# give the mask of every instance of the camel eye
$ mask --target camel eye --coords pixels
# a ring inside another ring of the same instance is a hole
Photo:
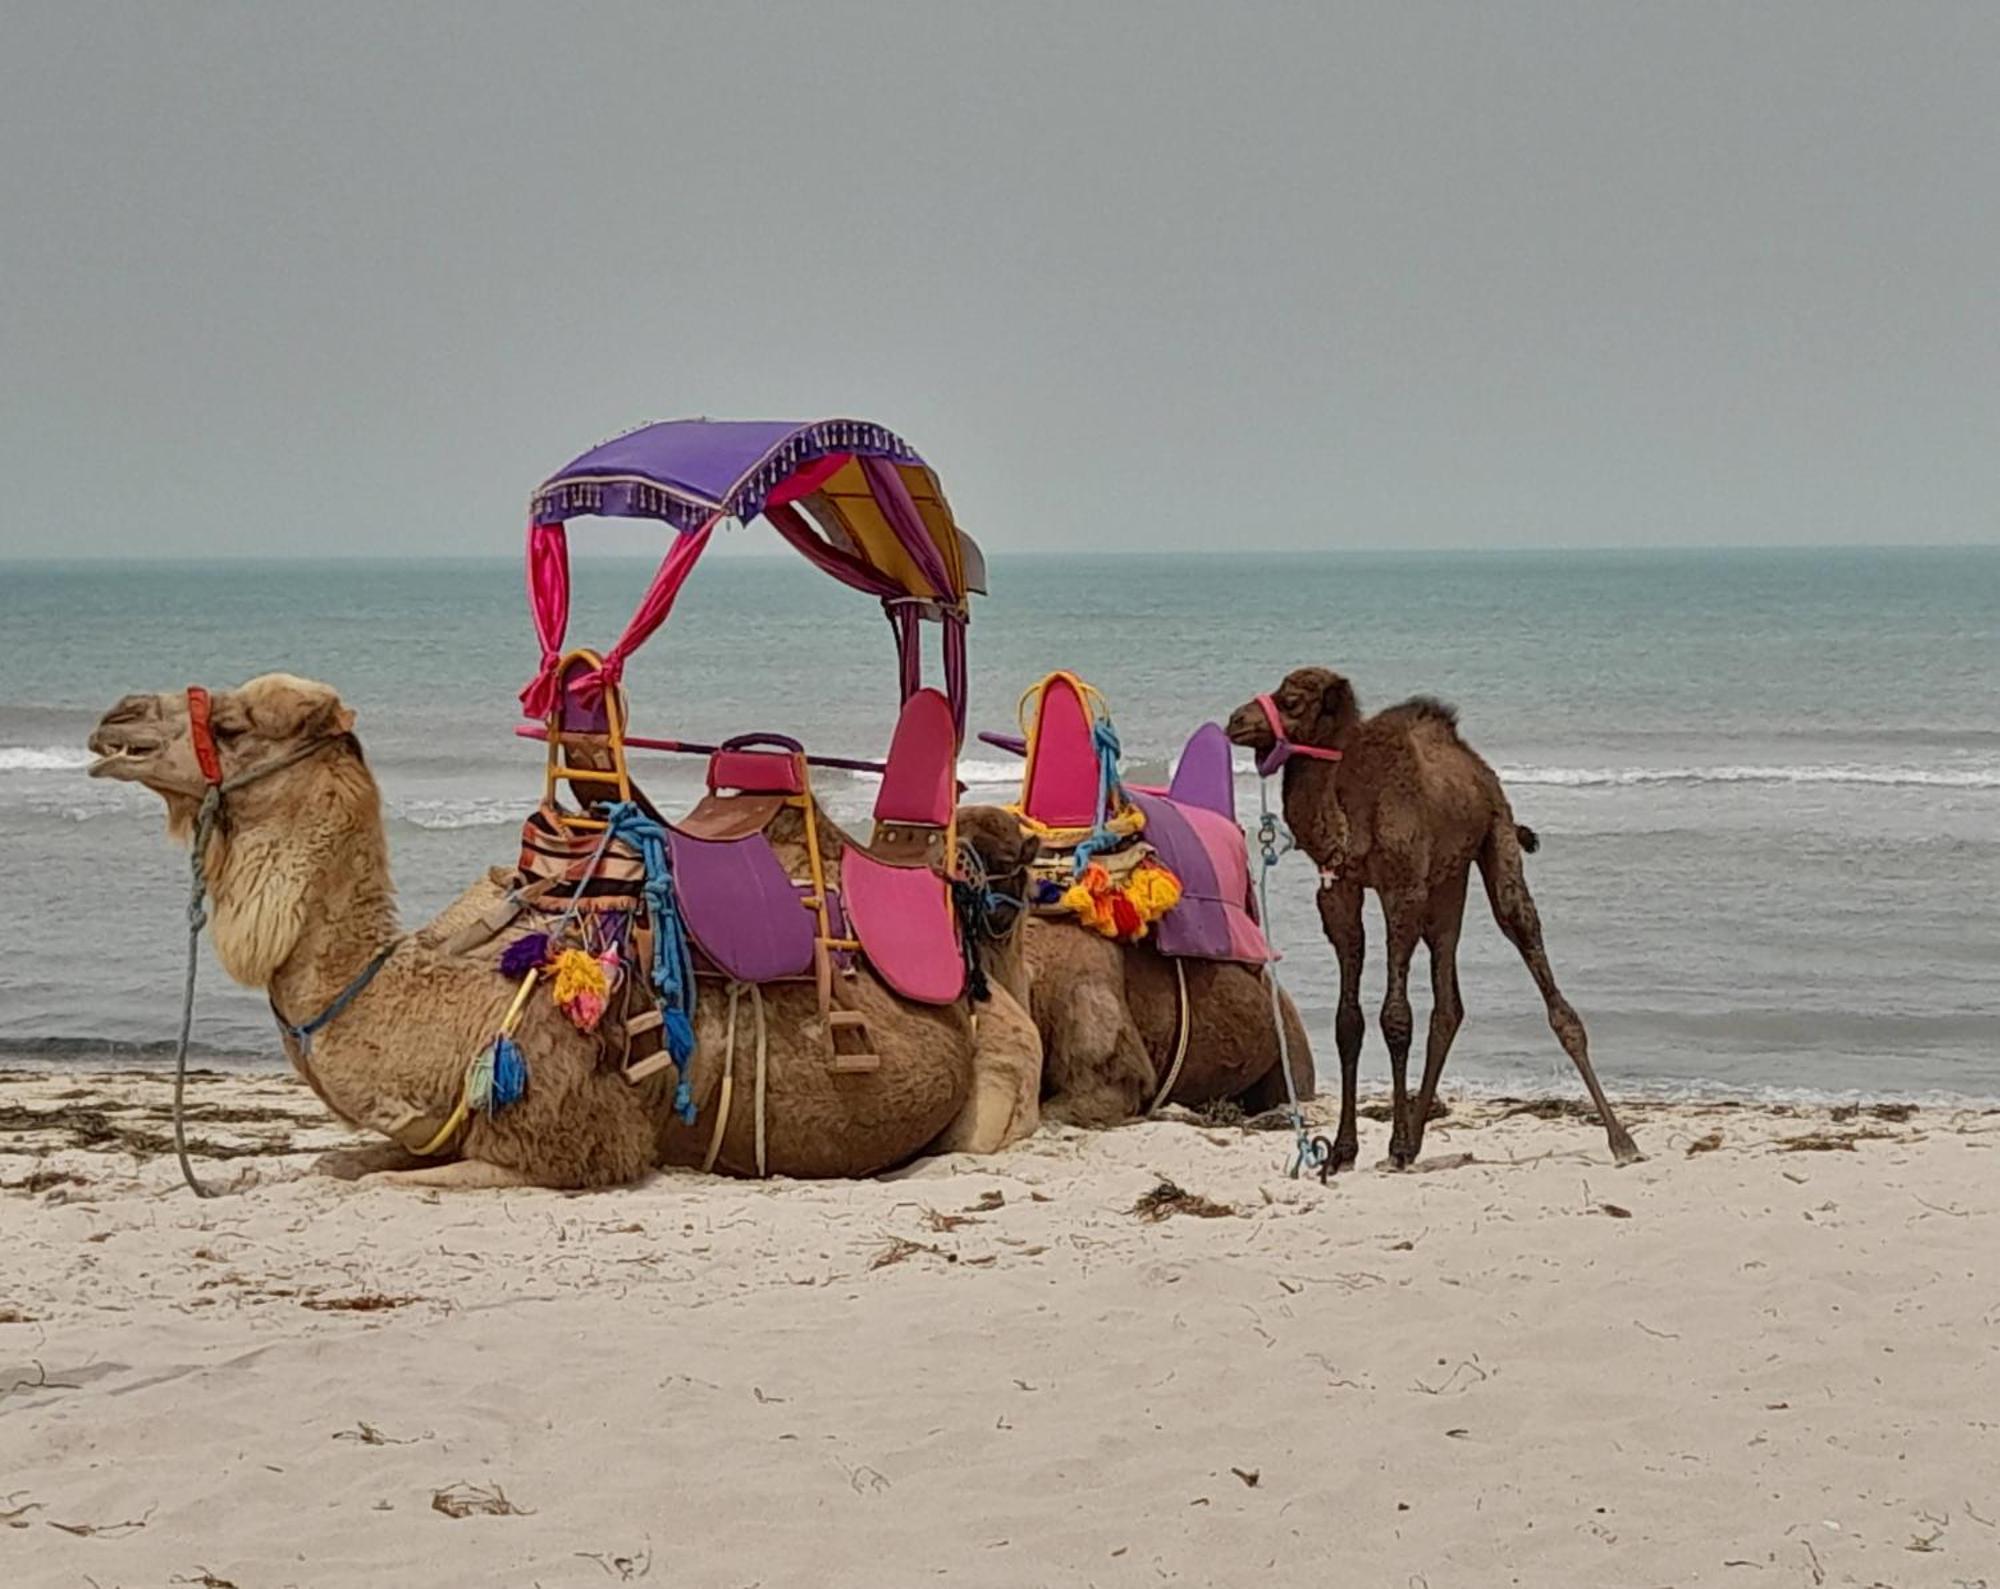
[[[236,739],[248,731],[248,722],[240,714],[226,713],[219,714],[212,720],[211,729],[217,739],[227,741]]]

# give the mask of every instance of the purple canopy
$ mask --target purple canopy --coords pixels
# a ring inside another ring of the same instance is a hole
[[[721,421],[701,419],[653,422],[597,446],[568,463],[535,492],[530,511],[536,522],[549,523],[584,514],[658,518],[692,534],[719,515],[747,522],[761,514],[772,489],[806,465],[837,454],[881,458],[921,466],[922,460],[912,447],[886,428],[863,421]]]
[[[896,631],[904,696],[921,685],[917,625],[926,616],[944,622],[947,689],[963,732],[965,627],[967,594],[983,589],[983,559],[957,526],[937,478],[909,444],[884,427],[864,421],[721,421],[698,419],[648,424],[589,450],[545,481],[531,497],[527,577],[543,663],[522,697],[531,715],[545,718],[556,706],[556,676],[567,624],[570,591],[565,521],[588,515],[658,519],[679,532],[640,608],[589,684],[592,693],[620,678],[626,657],[660,625],[713,531],[726,518],[746,523],[760,516],[822,571],[883,601]]]

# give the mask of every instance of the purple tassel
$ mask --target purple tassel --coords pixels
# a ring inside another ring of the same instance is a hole
[[[506,947],[500,959],[500,973],[509,980],[519,981],[548,961],[551,942],[545,933],[532,933],[515,940]]]

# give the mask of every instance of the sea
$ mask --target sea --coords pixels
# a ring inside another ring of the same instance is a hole
[[[1135,781],[1164,777],[1189,732],[1306,663],[1342,670],[1371,710],[1418,692],[1447,697],[1543,842],[1528,871],[1561,985],[1587,1021],[1599,1071],[1615,1093],[2000,1100],[2000,549],[994,557],[971,630],[972,728],[1011,728],[1020,692],[1055,666],[1080,672],[1108,697]],[[325,679],[342,691],[383,788],[404,919],[418,923],[516,848],[516,828],[540,795],[540,748],[515,737],[517,692],[537,661],[518,565],[509,560],[0,564],[0,877],[8,934],[0,959],[0,1064],[163,1064],[178,1021],[188,869],[148,792],[84,777],[93,720],[125,692],[228,686],[270,669]],[[787,556],[712,555],[627,675],[636,733],[703,740],[762,729],[787,733],[830,755],[880,756],[895,716],[894,647],[879,608]],[[1529,979],[1473,889],[1460,961],[1465,1018],[1447,1088],[1577,1093]],[[1317,928],[1312,865],[1290,855],[1271,874],[1272,929],[1324,1073],[1333,1067],[1334,961]],[[231,985],[204,948],[195,1052],[210,1065],[280,1064],[262,996]],[[645,562],[578,554],[572,640],[603,646],[618,634],[647,579]],[[1008,799],[1020,763],[974,739],[960,768],[971,799]],[[670,813],[696,797],[699,760],[646,756],[641,779]],[[1380,928],[1372,906],[1365,1078],[1382,1084]],[[824,773],[818,788],[836,818],[863,824],[874,792],[867,775]],[[1247,762],[1239,769],[1239,810],[1254,822],[1260,792]],[[1429,987],[1420,956],[1413,982],[1420,1047]]]

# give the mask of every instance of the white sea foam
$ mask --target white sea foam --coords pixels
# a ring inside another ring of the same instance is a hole
[[[37,747],[0,746],[0,772],[30,772],[79,771],[88,767],[95,759],[87,750],[65,746]]]
[[[2000,767],[1986,766],[1957,768],[1884,765],[1725,765],[1709,767],[1551,767],[1527,765],[1502,766],[1498,770],[1504,783],[1575,788],[1626,787],[1689,784],[1839,785],[1965,789],[2000,789]]]
[[[436,831],[519,825],[533,805],[532,798],[469,797],[457,799],[409,799],[391,805],[392,814],[415,827]]]

